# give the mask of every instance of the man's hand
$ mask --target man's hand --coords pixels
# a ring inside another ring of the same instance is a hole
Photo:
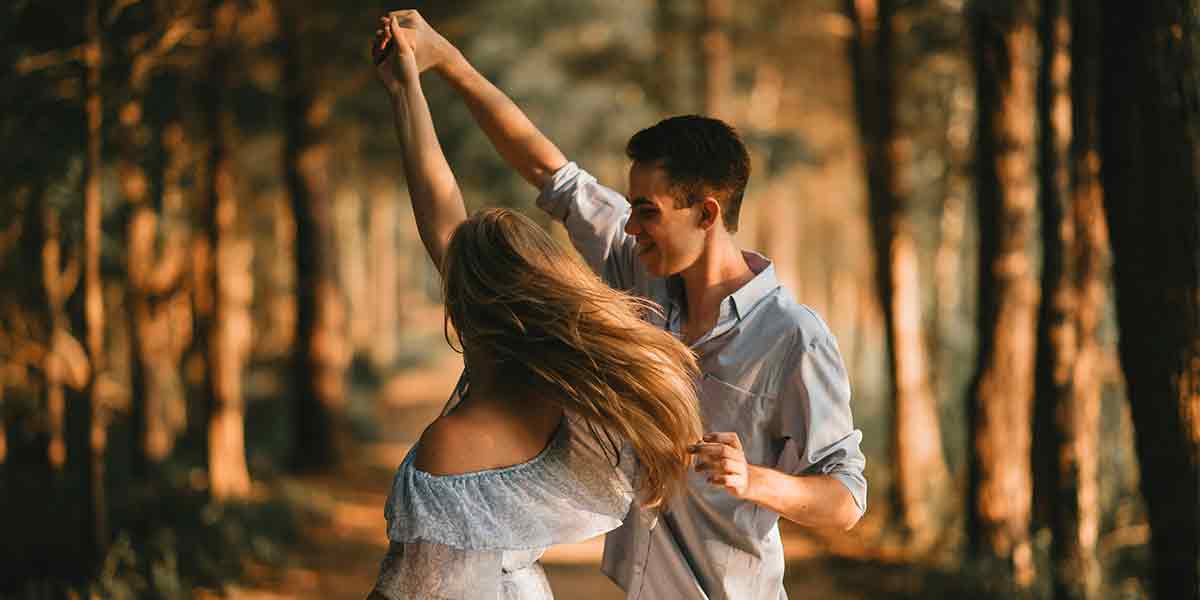
[[[417,66],[421,72],[431,68],[440,66],[450,60],[457,51],[454,46],[428,24],[417,10],[399,10],[390,12],[386,17],[381,17],[381,26],[387,29],[391,24],[410,33],[410,39],[415,52]]]
[[[746,499],[750,492],[750,471],[738,434],[730,432],[717,432],[704,435],[702,442],[691,446],[690,451],[695,457],[695,471],[706,474],[709,484],[721,487],[736,498]]]

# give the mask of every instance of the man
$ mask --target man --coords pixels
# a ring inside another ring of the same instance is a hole
[[[695,469],[687,488],[664,512],[632,509],[623,526],[607,535],[603,569],[633,599],[783,599],[784,556],[777,523],[779,515],[807,527],[850,529],[865,511],[866,487],[860,432],[852,426],[849,383],[835,339],[821,319],[781,286],[770,261],[757,253],[739,250],[734,240],[740,205],[750,172],[749,154],[734,130],[718,120],[696,116],[670,118],[634,135],[626,150],[631,160],[627,198],[604,186],[562,154],[506,95],[480,75],[457,49],[426,24],[416,11],[396,11],[387,17],[414,31],[418,64],[435,70],[456,89],[503,158],[541,192],[537,204],[565,225],[575,247],[609,285],[648,297],[664,307],[664,316],[653,318],[696,351],[704,374],[698,386],[707,435],[693,447]]]

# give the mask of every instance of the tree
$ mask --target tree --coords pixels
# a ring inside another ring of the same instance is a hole
[[[1029,530],[1032,491],[1030,470],[1031,418],[1034,389],[1034,364],[1039,289],[1033,254],[1037,239],[1036,98],[1038,51],[1036,4],[1031,0],[1008,2],[977,2],[972,9],[977,80],[978,123],[977,130],[977,191],[980,237],[979,364],[969,409],[971,434],[968,537],[974,555],[1003,564],[1020,587],[1029,585],[1034,575]]]
[[[186,237],[181,227],[161,224],[169,208],[165,202],[167,170],[177,169],[178,148],[175,140],[160,136],[159,126],[147,118],[149,87],[160,64],[193,29],[189,20],[174,14],[159,14],[148,6],[140,6],[141,11],[130,19],[140,36],[129,35],[142,44],[127,44],[128,87],[118,111],[116,134],[116,158],[120,192],[126,201],[125,258],[127,270],[126,306],[130,343],[130,411],[134,471],[144,478],[150,465],[161,463],[169,452],[177,425],[168,417],[173,399],[166,392],[177,379],[180,350],[189,340],[171,339],[179,333],[172,330],[172,309],[180,297],[187,264]],[[154,152],[151,147],[158,137],[162,141],[161,152]]]
[[[344,372],[348,362],[349,344],[347,339],[345,305],[337,286],[330,164],[331,143],[328,138],[333,97],[331,92],[317,85],[315,52],[319,50],[304,42],[304,35],[312,25],[312,16],[291,2],[282,1],[278,3],[282,36],[285,135],[284,170],[296,225],[295,247],[297,283],[297,328],[292,369],[296,400],[296,438],[294,462],[301,469],[330,467],[339,459],[334,417],[345,402]]]
[[[1099,597],[1102,573],[1097,554],[1100,514],[1099,497],[1100,387],[1102,380],[1103,349],[1097,336],[1106,301],[1107,234],[1100,190],[1095,101],[1098,90],[1096,11],[1092,2],[1049,0],[1042,3],[1041,32],[1043,51],[1040,81],[1039,116],[1041,131],[1043,238],[1043,302],[1039,324],[1038,423],[1037,462],[1046,466],[1046,485],[1039,486],[1052,532],[1051,556],[1055,598],[1086,599]]]
[[[86,40],[83,53],[84,73],[84,110],[86,118],[86,150],[84,158],[83,193],[84,217],[82,322],[85,328],[85,347],[90,369],[89,376],[82,397],[76,398],[68,409],[74,415],[67,455],[70,461],[71,445],[75,448],[82,501],[83,517],[80,547],[89,568],[95,568],[104,555],[108,541],[108,526],[105,481],[105,455],[107,444],[107,432],[99,382],[105,367],[104,326],[105,313],[101,285],[102,198],[101,194],[103,115],[101,76],[104,55],[101,34],[100,0],[88,0],[84,15]]]
[[[898,171],[904,145],[896,124],[895,63],[892,24],[895,8],[891,0],[846,0],[844,7],[852,25],[850,56],[854,74],[856,110],[863,150],[876,261],[876,282],[885,320],[893,393],[892,461],[895,478],[892,500],[905,534],[920,548],[933,540],[938,524],[944,519],[949,498],[946,493],[950,479],[943,456],[936,400],[929,377],[929,360],[922,318],[921,281],[914,230],[908,215],[908,191]]]
[[[249,352],[252,328],[249,307],[253,291],[253,280],[251,271],[252,246],[248,240],[240,239],[237,232],[237,202],[232,152],[235,134],[232,109],[229,104],[236,55],[235,40],[239,15],[237,3],[226,0],[216,0],[209,5],[210,49],[206,107],[210,139],[206,170],[208,181],[203,225],[207,231],[209,264],[207,279],[212,304],[199,333],[205,342],[210,413],[208,417],[208,457],[211,495],[219,499],[245,498],[250,492],[250,480],[245,459],[244,426],[244,402],[242,392],[242,371]]]
[[[1200,430],[1200,178],[1200,50],[1197,46],[1199,2],[1158,0],[1144,3],[1104,2],[1101,28],[1103,77],[1099,106],[1104,204],[1112,244],[1115,299],[1120,332],[1118,346],[1135,432],[1135,446],[1141,471],[1140,484],[1150,523],[1155,596],[1159,598],[1200,599]]]
[[[703,110],[706,115],[731,122],[733,118],[732,110],[734,71],[732,48],[729,31],[732,14],[732,0],[704,0],[703,14],[698,37],[701,69],[703,84]]]

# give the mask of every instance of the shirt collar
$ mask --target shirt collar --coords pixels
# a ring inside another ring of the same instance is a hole
[[[742,254],[748,266],[755,275],[752,279],[730,295],[729,298],[739,320],[745,317],[757,303],[780,286],[772,261],[758,253],[744,250]]]
[[[742,255],[748,266],[755,275],[752,279],[722,301],[718,323],[725,321],[731,316],[735,316],[739,321],[744,318],[757,303],[780,286],[772,260],[756,252],[743,250]],[[677,314],[674,308],[681,306],[684,295],[684,284],[681,276],[677,274],[668,278],[666,283],[668,295],[672,305],[670,313]]]

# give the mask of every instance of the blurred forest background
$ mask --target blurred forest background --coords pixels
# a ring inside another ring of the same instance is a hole
[[[623,145],[631,134],[667,115],[702,111],[734,122],[752,148],[754,167],[739,241],[772,257],[787,287],[831,323],[850,369],[872,493],[866,517],[849,535],[784,527],[792,598],[1199,598],[1200,573],[1200,0],[542,0],[387,3],[272,0],[12,0],[0,8],[0,139],[5,147],[0,185],[0,595],[13,598],[364,597],[386,544],[382,511],[393,468],[448,394],[460,363],[444,344],[436,275],[415,234],[384,94],[373,80],[367,49],[379,17],[389,9],[416,8],[519,104],[567,154],[617,190],[625,189]],[[428,74],[424,78],[441,138],[471,206],[514,205],[547,222],[532,205],[535,193],[504,165],[447,86]],[[598,540],[548,553],[546,564],[559,598],[619,598],[597,570]]]

